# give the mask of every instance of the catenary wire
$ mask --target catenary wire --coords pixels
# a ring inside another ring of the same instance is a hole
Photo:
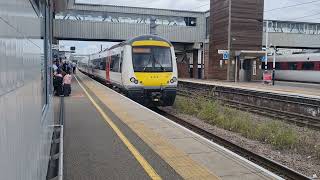
[[[280,10],[289,8],[296,7],[304,5],[311,4],[318,2],[320,2],[320,0],[312,0],[314,1],[310,1],[302,3],[295,4],[293,5],[285,6],[277,8],[266,10],[263,12],[268,12]]]

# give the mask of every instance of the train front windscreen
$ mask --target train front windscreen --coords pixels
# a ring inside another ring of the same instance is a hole
[[[172,72],[173,70],[172,60],[171,49],[167,47],[147,46],[149,47],[143,46],[145,47],[133,47],[132,53],[132,57],[134,70],[136,72]]]

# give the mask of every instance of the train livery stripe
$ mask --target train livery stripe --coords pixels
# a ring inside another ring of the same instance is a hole
[[[140,41],[136,41],[132,43],[132,46],[154,46],[167,47],[171,47],[170,44],[164,41],[148,40],[144,40]]]
[[[172,77],[172,72],[163,72],[155,73],[139,72],[135,72],[135,77],[138,79],[139,83],[147,87],[155,87],[166,86],[168,85],[170,80]]]

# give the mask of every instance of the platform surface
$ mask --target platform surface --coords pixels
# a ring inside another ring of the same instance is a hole
[[[98,83],[82,74],[78,73],[77,77],[72,86],[73,90],[71,97],[65,97],[65,143],[64,150],[65,156],[64,163],[65,169],[64,171],[65,179],[276,179],[280,178],[260,167],[259,167],[190,131],[136,103]],[[128,146],[119,135],[119,130],[132,146]],[[137,152],[144,159],[142,162],[136,154]],[[133,152],[132,147],[136,149],[136,153]],[[151,176],[153,171],[157,176]]]
[[[297,96],[301,96],[305,97],[314,98],[320,99],[320,84],[304,83],[293,82],[277,81],[275,82],[275,86],[263,84],[262,82],[230,82],[213,80],[191,79],[179,79],[179,81],[186,82],[205,84],[211,85],[228,87],[235,88],[245,89],[257,91],[276,93],[281,94]]]

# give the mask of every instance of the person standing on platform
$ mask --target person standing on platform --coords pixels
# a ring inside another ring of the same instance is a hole
[[[56,73],[58,69],[57,62],[55,60],[53,63],[53,72]]]
[[[71,86],[72,76],[70,75],[70,71],[67,71],[67,74],[64,76],[63,81],[63,90],[64,96],[70,96],[71,92]]]
[[[66,73],[70,71],[70,66],[68,62],[66,61],[64,61],[62,66],[62,70]]]
[[[76,72],[76,67],[77,65],[74,61],[72,64],[73,72],[74,75]]]
[[[53,84],[56,97],[57,96],[58,96],[62,95],[62,91],[63,75],[62,76],[61,71],[59,68],[56,73],[54,75]]]

